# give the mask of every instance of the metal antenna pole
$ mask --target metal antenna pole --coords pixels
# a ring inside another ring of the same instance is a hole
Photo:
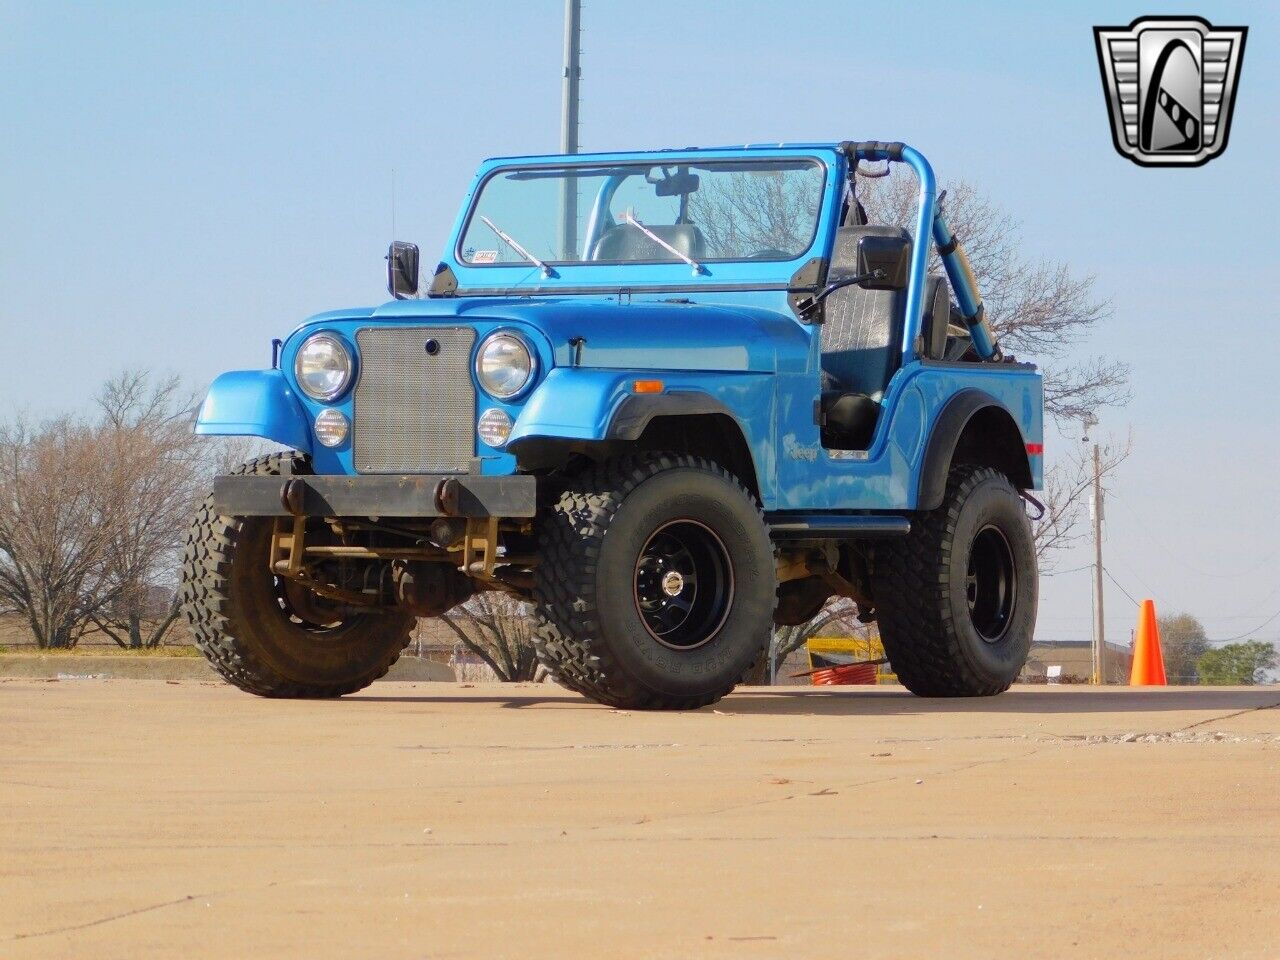
[[[580,59],[581,0],[565,0],[564,61],[562,93],[561,154],[577,154],[579,149],[579,105],[581,70]],[[574,178],[564,178],[562,182],[562,220],[560,242],[562,257],[573,260],[577,244],[577,184]]]
[[[1101,461],[1099,445],[1095,442],[1093,446],[1093,461],[1092,522],[1095,553],[1094,576],[1093,684],[1102,684],[1106,682],[1104,657],[1105,651],[1103,577],[1102,546],[1103,496],[1101,480]]]

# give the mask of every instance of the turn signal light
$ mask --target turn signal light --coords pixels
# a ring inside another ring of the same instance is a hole
[[[634,392],[638,394],[645,393],[659,393],[663,391],[664,387],[664,382],[660,380],[635,380],[633,386]]]

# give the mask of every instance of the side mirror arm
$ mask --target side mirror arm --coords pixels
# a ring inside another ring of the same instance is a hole
[[[878,268],[870,272],[840,279],[828,284],[805,303],[801,309],[802,313],[808,314],[816,310],[829,295],[840,289],[863,283],[869,280],[883,280],[886,275],[883,269]]]

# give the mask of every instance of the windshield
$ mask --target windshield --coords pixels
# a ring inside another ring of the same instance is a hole
[[[813,242],[823,192],[824,168],[814,159],[789,158],[660,164],[615,164],[607,166],[545,167],[500,170],[483,182],[457,249],[461,262],[471,265],[529,265],[547,270],[549,264],[686,262],[697,272],[705,262],[754,260],[792,260],[802,255]]]

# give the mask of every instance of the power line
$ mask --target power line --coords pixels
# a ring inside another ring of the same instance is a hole
[[[1166,544],[1150,533],[1151,525],[1141,522],[1132,528],[1144,539],[1161,550],[1169,558],[1197,575],[1220,579],[1237,579],[1261,569],[1280,555],[1280,550],[1275,550],[1251,567],[1243,571],[1231,573],[1205,571],[1184,560]],[[1143,522],[1140,511],[1135,511],[1131,503],[1111,492],[1112,497],[1125,503],[1129,511],[1135,514],[1136,519]]]
[[[1250,636],[1268,625],[1280,617],[1280,610],[1277,611],[1261,623],[1252,629],[1240,635],[1222,640],[1215,640],[1210,642],[1225,644],[1244,639]]]
[[[1133,598],[1131,594],[1120,583],[1111,573],[1111,572],[1103,566],[1102,570],[1106,577],[1136,606],[1141,606],[1140,602]]]
[[[1227,644],[1248,638],[1280,618],[1280,610],[1278,610],[1256,626],[1241,634],[1224,639],[1212,639],[1208,642],[1218,644]],[[1136,607],[1141,605],[1112,574],[1109,570],[1103,567],[1103,573]]]
[[[1073,573],[1094,568],[1092,564],[1087,564],[1066,570],[1056,571],[1041,574],[1041,578],[1046,578]]]
[[[1132,576],[1148,591],[1149,595],[1159,602],[1163,606],[1170,606],[1165,600],[1161,593],[1157,591],[1139,574],[1122,559],[1118,557],[1114,559],[1122,566],[1124,566],[1128,574]]]

